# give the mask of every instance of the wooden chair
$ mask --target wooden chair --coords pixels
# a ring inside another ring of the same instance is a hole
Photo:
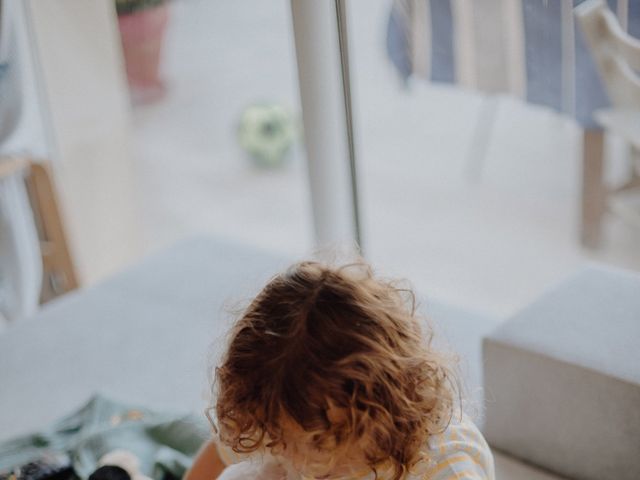
[[[636,210],[623,198],[627,193],[634,190],[640,191],[640,76],[636,73],[640,68],[640,40],[632,37],[625,32],[614,15],[603,0],[590,0],[576,7],[575,14],[581,27],[603,83],[614,108],[594,112],[594,118],[605,130],[622,138],[628,146],[631,165],[628,179],[620,185],[608,186],[604,184],[603,133],[595,131],[589,136],[585,136],[585,152],[583,170],[582,236],[583,245],[595,248],[600,242],[602,217],[608,211],[616,213],[630,222],[640,225],[640,210]]]
[[[25,181],[37,231],[39,238],[43,269],[43,282],[40,299],[43,303],[57,296],[77,288],[78,282],[59,209],[54,185],[49,171],[45,164],[31,161],[24,158],[11,158],[0,160],[0,178],[17,174],[21,171],[26,170]]]

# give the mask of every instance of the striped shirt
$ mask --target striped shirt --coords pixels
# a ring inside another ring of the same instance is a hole
[[[466,415],[454,416],[446,430],[441,433],[430,436],[423,449],[425,459],[417,463],[410,471],[404,480],[495,480],[493,457],[489,447],[484,438],[476,426]],[[217,445],[220,456],[224,463],[228,465],[249,459],[248,457],[234,453],[230,448],[223,445],[218,442]],[[374,480],[375,474],[369,471],[359,476],[351,477],[351,480]],[[383,469],[378,472],[378,478],[382,480],[388,478]],[[299,477],[300,480],[312,480],[305,477]]]
[[[493,455],[486,441],[476,426],[467,416],[463,415],[462,418],[454,418],[449,426],[443,433],[431,436],[428,441],[427,455],[430,460],[425,468],[416,475],[409,476],[407,480],[495,480]]]

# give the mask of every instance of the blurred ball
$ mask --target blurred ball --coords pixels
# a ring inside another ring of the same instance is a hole
[[[295,121],[291,111],[282,105],[265,103],[248,106],[241,115],[238,132],[239,145],[252,159],[258,166],[269,168],[279,167],[285,163],[295,139]]]

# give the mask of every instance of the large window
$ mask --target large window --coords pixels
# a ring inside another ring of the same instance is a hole
[[[303,151],[299,144],[299,104],[289,2],[282,0],[267,2],[213,2],[205,0],[171,2],[161,70],[166,89],[165,97],[151,104],[135,106],[133,132],[135,147],[135,159],[146,235],[150,243],[164,243],[188,233],[207,232],[287,253],[307,251],[312,242]],[[291,151],[280,159],[278,138],[290,136]]]
[[[634,269],[640,268],[640,233],[632,224],[618,215],[604,214],[601,239],[596,247],[586,248],[580,242],[583,165],[583,131],[602,127],[586,117],[588,108],[610,106],[599,100],[595,65],[585,66],[591,54],[573,17],[571,2],[526,1],[518,2],[480,2],[432,1],[378,1],[356,0],[348,1],[355,119],[367,253],[373,260],[409,276],[424,292],[455,304],[502,315],[526,303],[542,289],[594,259]],[[628,173],[627,148],[617,135],[610,133],[605,146],[605,175],[610,182]],[[638,12],[631,6],[625,14],[629,30],[636,29]]]

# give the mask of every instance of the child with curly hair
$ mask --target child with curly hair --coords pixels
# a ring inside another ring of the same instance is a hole
[[[447,356],[432,349],[430,329],[426,334],[414,306],[413,293],[374,276],[370,267],[363,262],[337,267],[310,261],[298,263],[273,278],[254,299],[233,327],[228,348],[215,374],[216,402],[212,409],[216,438],[202,449],[186,480],[296,479],[467,480],[494,479],[493,457],[479,430],[461,410],[458,384]]]

